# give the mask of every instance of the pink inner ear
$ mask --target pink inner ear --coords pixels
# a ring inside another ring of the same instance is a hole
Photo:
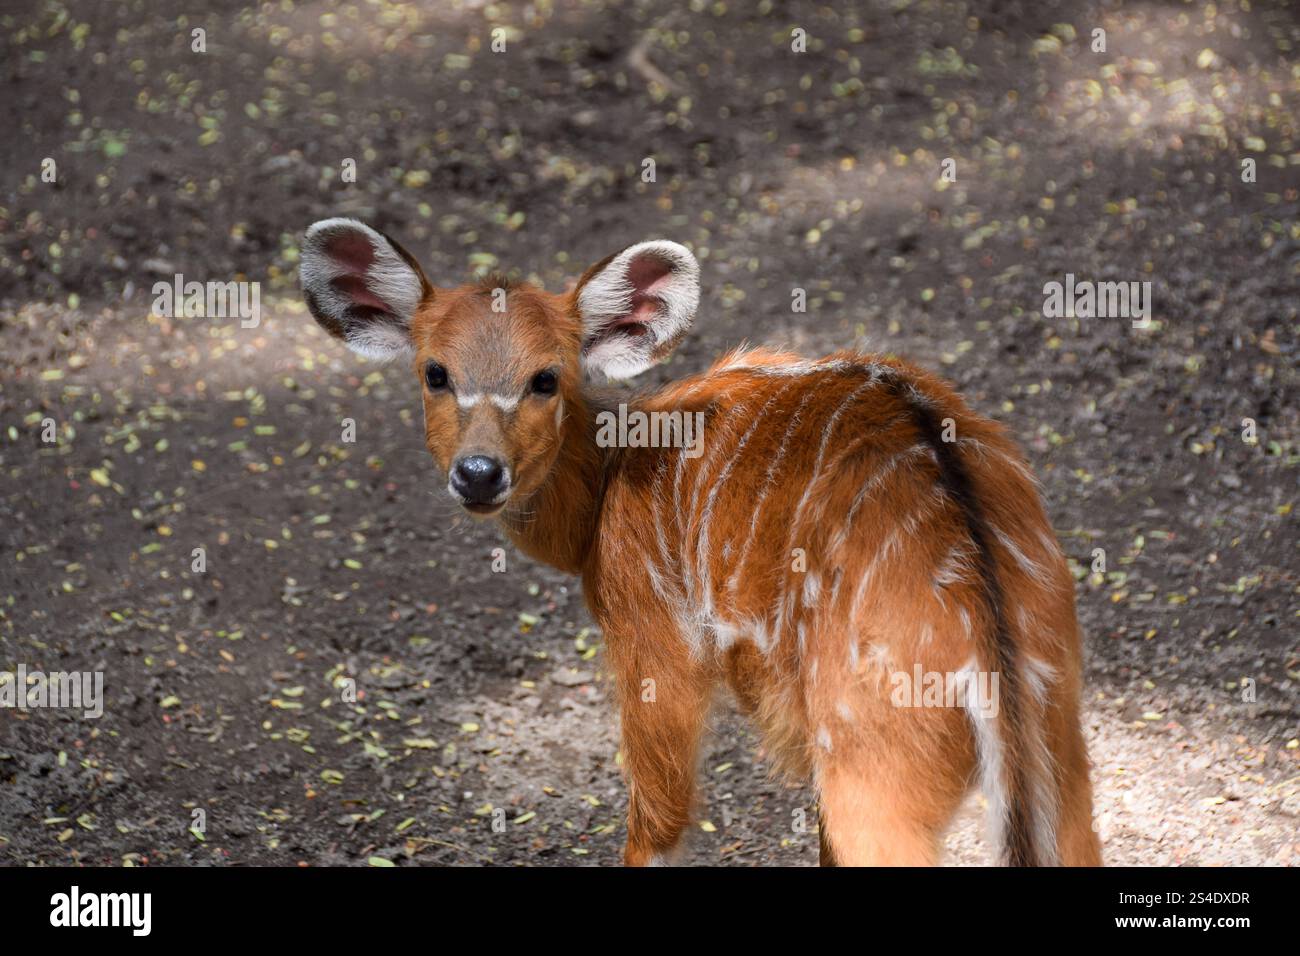
[[[370,240],[361,233],[350,231],[328,237],[324,246],[324,253],[345,272],[330,281],[331,287],[344,295],[355,306],[369,307],[382,311],[389,311],[391,306],[374,293],[367,285],[367,272],[375,258],[375,252]]]
[[[389,311],[391,307],[368,288],[364,277],[357,275],[345,275],[333,279],[330,283],[331,287],[344,294],[353,304],[371,307],[383,311]]]
[[[639,256],[628,265],[627,280],[634,290],[631,301],[632,308],[629,314],[618,321],[617,326],[627,333],[635,335],[645,333],[645,328],[632,329],[623,327],[635,324],[647,323],[653,320],[661,304],[655,293],[671,279],[673,265],[655,256]]]
[[[646,255],[638,257],[629,264],[627,274],[627,280],[639,294],[650,294],[671,275],[672,265],[659,257]]]
[[[361,233],[350,231],[340,233],[327,238],[324,247],[325,254],[348,272],[360,275],[364,275],[374,261],[374,250],[369,239]]]

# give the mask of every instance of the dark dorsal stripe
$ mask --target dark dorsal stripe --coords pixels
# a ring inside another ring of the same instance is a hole
[[[1004,727],[1002,772],[1006,775],[1007,809],[1004,840],[1007,862],[1015,866],[1034,866],[1038,861],[1033,839],[1025,763],[1025,731],[1020,678],[1017,666],[1014,639],[1006,618],[1004,594],[991,544],[992,535],[969,474],[957,451],[956,443],[942,440],[942,420],[932,400],[923,394],[896,369],[878,366],[876,372],[892,395],[905,405],[923,440],[933,449],[939,469],[939,483],[962,512],[967,533],[976,548],[981,597],[993,627],[978,637],[999,676],[1001,690],[999,708]]]

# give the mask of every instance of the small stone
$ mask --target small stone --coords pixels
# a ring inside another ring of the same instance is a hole
[[[554,683],[566,687],[574,687],[594,681],[594,674],[590,671],[577,671],[570,669],[563,669],[550,674],[550,680]]]

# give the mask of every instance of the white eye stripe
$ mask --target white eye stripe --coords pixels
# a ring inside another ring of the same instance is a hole
[[[520,400],[518,396],[510,396],[493,393],[466,393],[457,395],[457,405],[463,408],[472,408],[486,400],[501,410],[507,412],[515,410]]]

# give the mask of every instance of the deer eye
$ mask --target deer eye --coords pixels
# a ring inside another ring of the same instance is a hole
[[[448,386],[448,376],[445,368],[434,362],[429,362],[425,367],[424,377],[427,387],[432,391],[442,390]]]
[[[558,384],[558,379],[554,371],[548,370],[543,370],[535,375],[532,380],[530,386],[532,392],[541,395],[550,395],[555,394]]]

